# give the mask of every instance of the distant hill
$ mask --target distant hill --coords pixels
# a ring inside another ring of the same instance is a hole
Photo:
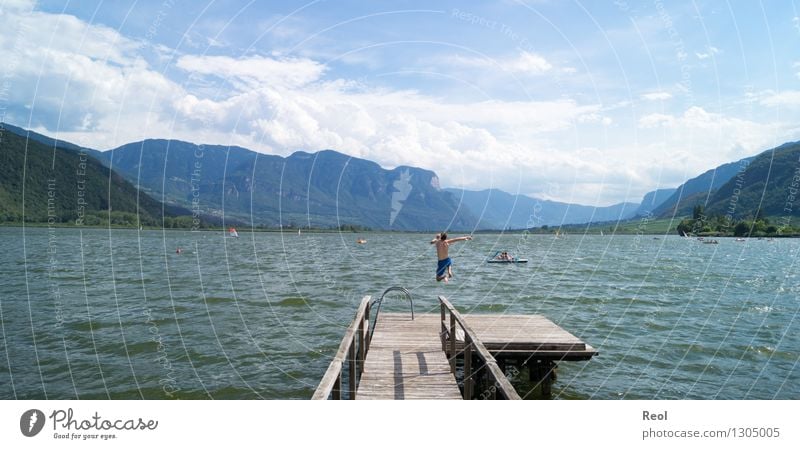
[[[522,195],[513,195],[497,189],[491,189],[479,191],[473,191],[458,189],[447,189],[467,207],[476,216],[480,217],[478,228],[483,229],[521,229],[544,226],[556,226],[564,224],[576,224],[594,222],[603,222],[624,220],[634,216],[638,206],[634,203],[621,203],[605,207],[598,207],[579,205],[538,199]]]
[[[665,189],[660,189],[646,193],[636,211],[636,216],[645,216],[651,213],[660,206],[676,192],[677,188],[669,188]]]
[[[162,214],[169,216],[188,214],[187,210],[168,207],[164,208],[161,203],[139,192],[128,181],[73,145],[68,145],[52,140],[50,145],[18,135],[16,131],[5,129],[0,136],[0,222],[36,222],[73,223],[91,225],[108,224],[131,225],[161,225]]]
[[[97,151],[79,146],[72,143],[46,136],[17,126],[2,122],[0,122],[0,130],[9,131],[14,134],[43,144],[49,147],[58,147],[77,151],[84,150],[88,153],[95,155]]]
[[[754,158],[741,173],[723,185],[711,196],[705,209],[707,215],[724,215],[729,214],[734,218],[756,217],[760,208],[762,216],[800,216],[800,142],[791,142],[762,153]]]
[[[695,204],[705,204],[717,189],[735,176],[756,157],[753,156],[719,166],[687,181],[677,188],[673,194],[651,212],[654,216],[663,218],[690,215]]]
[[[147,140],[125,145],[101,154],[103,160],[145,191],[168,202],[192,208],[193,203],[201,209],[218,217],[274,226],[331,227],[350,225],[389,230],[471,230],[477,222],[471,212],[459,207],[457,199],[450,193],[440,189],[438,178],[434,172],[412,167],[398,167],[389,171],[370,161],[352,157],[330,150],[311,153],[299,151],[287,157],[261,154],[244,148],[232,146],[199,145],[175,140]]]

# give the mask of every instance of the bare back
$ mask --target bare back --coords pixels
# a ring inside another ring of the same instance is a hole
[[[449,245],[448,241],[444,240],[438,240],[436,243],[437,254],[438,260],[443,260],[449,257]]]

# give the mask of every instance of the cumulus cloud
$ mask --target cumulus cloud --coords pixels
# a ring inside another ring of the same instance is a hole
[[[662,140],[673,150],[689,151],[696,166],[701,167],[703,163],[708,168],[723,162],[728,162],[727,158],[736,158],[752,155],[775,144],[777,139],[781,139],[787,125],[779,123],[761,123],[707,111],[703,107],[694,106],[685,110],[682,114],[677,116],[656,113],[647,115],[639,119],[639,127],[644,130],[662,132]]]
[[[476,57],[454,56],[447,59],[449,63],[459,66],[493,70],[500,69],[515,74],[522,74],[537,75],[550,71],[553,67],[551,63],[541,56],[527,51],[522,51],[516,56],[499,59],[495,59],[487,57]]]
[[[649,114],[640,118],[638,124],[640,128],[653,128],[665,125],[668,125],[674,122],[675,118],[670,115],[658,113],[652,113],[654,114]]]
[[[800,106],[800,91],[794,90],[785,90],[787,91],[773,92],[765,92],[760,100],[761,105],[772,107],[781,106]]]
[[[641,97],[642,99],[650,101],[664,101],[672,98],[672,94],[668,92],[660,91],[653,92],[642,94]]]
[[[226,56],[207,56],[187,55],[179,58],[176,65],[183,70],[196,74],[220,77],[241,83],[239,87],[255,88],[267,86],[290,88],[304,86],[319,79],[325,71],[325,65],[305,58],[288,58],[276,59],[258,56],[245,58],[234,58]]]
[[[704,52],[697,52],[695,53],[696,57],[700,60],[704,60],[709,58],[715,55],[720,53],[719,49],[713,46],[708,46]]]
[[[98,132],[97,137],[102,141],[102,134],[125,124],[132,129],[142,129],[141,122],[151,118],[153,122],[166,121],[169,114],[164,105],[182,94],[179,86],[151,68],[140,56],[141,43],[127,38],[110,28],[100,25],[89,24],[73,16],[48,14],[23,8],[10,8],[7,1],[0,13],[0,28],[8,32],[0,33],[0,48],[8,49],[5,54],[4,77],[9,86],[7,118],[25,126],[39,127],[46,130]]]

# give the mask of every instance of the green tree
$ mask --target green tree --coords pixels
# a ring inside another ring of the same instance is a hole
[[[752,223],[745,221],[740,221],[734,228],[734,236],[739,237],[750,236],[750,232],[752,227]]]
[[[699,204],[694,206],[693,211],[693,217],[691,217],[695,220],[702,220],[704,212],[704,209],[702,205]]]
[[[687,235],[692,232],[694,225],[694,220],[688,219],[683,219],[678,225],[676,229],[679,235]]]

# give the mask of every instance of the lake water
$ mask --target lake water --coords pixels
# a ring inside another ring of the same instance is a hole
[[[562,362],[552,395],[558,399],[772,399],[800,399],[800,288],[798,274],[799,239],[721,241],[717,246],[675,236],[566,236],[476,235],[473,241],[452,246],[455,277],[448,285],[434,282],[435,252],[426,234],[368,234],[366,245],[355,245],[356,234],[240,233],[241,239],[227,238],[220,232],[21,228],[0,228],[0,399],[128,398],[307,399],[312,395],[363,295],[378,296],[388,286],[401,285],[413,291],[417,312],[438,311],[437,295],[444,294],[464,313],[541,313],[601,351],[591,362]],[[505,266],[485,263],[485,257],[502,248],[531,261],[527,265]],[[383,310],[407,310],[407,304],[392,300]]]

